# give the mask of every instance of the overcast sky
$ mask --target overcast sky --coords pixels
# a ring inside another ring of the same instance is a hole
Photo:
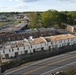
[[[45,11],[51,9],[57,10],[60,11],[65,11],[65,10],[69,11],[76,10],[76,0],[0,0],[0,12],[10,12],[14,11],[12,12],[16,11],[14,12],[19,11],[21,12],[26,11]]]

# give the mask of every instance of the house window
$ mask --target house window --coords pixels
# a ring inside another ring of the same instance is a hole
[[[18,47],[18,45],[15,46]]]
[[[5,50],[3,50],[3,53],[5,53]]]
[[[61,43],[61,41],[58,42]]]
[[[30,45],[28,48],[30,49]]]
[[[34,48],[33,50],[34,54],[36,51]]]
[[[46,47],[46,42],[45,45]]]
[[[15,56],[18,56],[18,52],[15,52]]]
[[[19,47],[16,49],[19,50]]]
[[[26,54],[29,52],[26,50],[25,53]]]
[[[7,39],[10,40],[10,38]]]
[[[51,49],[51,46],[49,46],[49,49]]]
[[[24,49],[25,51],[25,46]]]
[[[44,50],[44,47],[42,47],[41,50]]]
[[[56,41],[54,41],[54,44],[56,44]]]
[[[11,50],[9,48],[9,52],[11,52]]]
[[[5,54],[5,58],[9,58],[9,55],[7,54]]]
[[[12,49],[12,52],[14,52],[14,49]]]

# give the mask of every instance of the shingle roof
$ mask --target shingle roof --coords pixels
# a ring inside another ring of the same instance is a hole
[[[5,46],[3,47],[10,46],[12,48],[18,47],[22,47],[23,45],[28,46],[29,46],[29,42],[28,42],[21,40],[19,41],[8,42],[2,45]]]
[[[44,43],[47,41],[45,40],[44,39],[40,37],[41,38],[36,38],[29,40],[22,40],[16,41],[8,42],[2,45],[5,46],[3,47],[10,46],[9,49],[11,47],[12,48],[25,46],[33,45],[37,44]]]
[[[45,38],[47,41],[48,42],[58,40],[68,39],[72,38],[76,38],[76,36],[71,34],[64,34],[60,35],[57,35],[45,37]]]
[[[29,41],[29,42],[31,45],[36,44],[45,43],[46,41],[44,39],[40,38],[36,38],[32,41]]]

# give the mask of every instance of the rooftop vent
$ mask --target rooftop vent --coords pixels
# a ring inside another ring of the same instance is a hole
[[[70,36],[70,34],[68,34],[66,35]]]
[[[25,42],[29,42],[28,41],[25,37],[24,40]]]
[[[29,41],[34,41],[33,36],[29,36]]]
[[[14,44],[15,42],[16,41],[12,41],[11,44]]]

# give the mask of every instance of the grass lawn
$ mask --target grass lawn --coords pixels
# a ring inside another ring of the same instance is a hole
[[[20,23],[19,21],[15,21],[17,22],[10,23],[10,25],[16,25]],[[8,23],[9,22],[0,22],[0,26],[1,26]]]
[[[73,65],[73,66],[66,68],[63,70],[67,75],[76,75],[76,65]]]
[[[1,26],[7,23],[8,22],[0,22],[0,26]]]

